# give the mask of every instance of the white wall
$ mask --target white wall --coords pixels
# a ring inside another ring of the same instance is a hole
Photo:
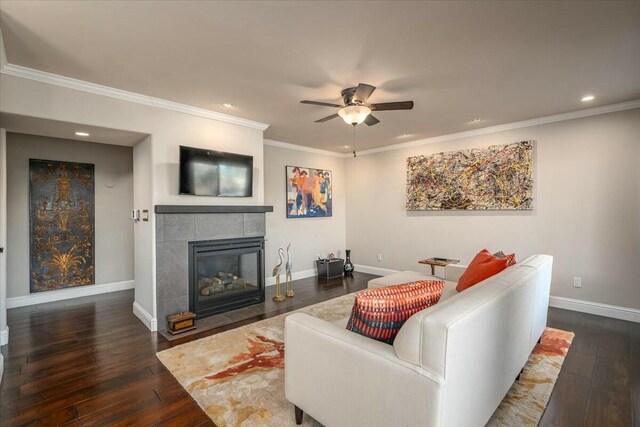
[[[15,114],[137,132],[153,135],[153,199],[155,204],[229,205],[260,205],[263,201],[263,132],[256,129],[140,104],[18,77],[2,74],[0,78],[0,111]],[[180,145],[234,152],[254,156],[254,196],[250,198],[216,198],[178,195],[178,166]]]
[[[155,295],[155,287],[146,286],[150,283],[155,283],[155,246],[150,250],[145,243],[154,240],[155,229],[152,225],[153,215],[151,210],[149,214],[150,222],[140,221],[134,223],[135,249],[136,258],[135,269],[135,287],[136,303],[143,307],[152,307],[152,311],[147,311],[151,318],[150,323],[156,318]],[[152,195],[152,165],[153,161],[152,144],[152,137],[150,136],[135,145],[133,149],[134,178],[133,199],[133,208],[139,210],[148,209],[153,206]]]
[[[344,258],[346,221],[345,178],[345,162],[343,158],[266,145],[264,149],[265,159],[265,203],[274,206],[274,212],[266,214],[266,275],[270,276],[272,269],[279,261],[277,248],[285,248],[290,241],[294,272],[304,272],[315,271],[314,261],[318,253],[340,253]],[[300,166],[331,170],[333,183],[333,216],[324,218],[286,218],[286,166]]]
[[[257,129],[133,102],[24,78],[2,74],[0,78],[0,111],[15,114],[137,132],[151,135],[152,153],[151,175],[150,179],[152,191],[149,207],[136,204],[137,209],[153,209],[155,204],[230,205],[263,205],[263,132]],[[184,145],[239,153],[254,156],[254,196],[250,198],[225,198],[185,196],[178,195],[178,177],[179,145]],[[153,273],[136,278],[136,302],[150,315],[155,314],[154,284]],[[150,231],[143,233],[135,232],[135,260],[145,260],[155,249],[155,235]],[[144,227],[154,230],[154,215],[149,222],[137,224],[137,228]],[[150,256],[150,265],[143,267],[150,272],[155,270],[155,260]]]
[[[427,270],[416,263],[419,259],[435,256],[457,258],[466,264],[483,246],[493,251],[515,252],[518,259],[537,253],[546,253],[555,256],[552,295],[640,309],[640,109],[626,111],[555,123],[362,156],[347,161],[347,245],[351,247],[353,263],[399,270]],[[406,158],[410,156],[514,142],[523,140],[536,140],[535,210],[531,212],[409,212],[405,210]],[[582,277],[582,288],[573,288],[573,275]],[[382,263],[376,260],[377,252],[383,253]]]
[[[129,216],[133,203],[133,174],[132,149],[128,147],[82,142],[30,135],[7,133],[7,197],[9,229],[7,239],[8,284],[7,289],[8,298],[30,295],[29,279],[30,275],[29,264],[29,159],[39,159],[86,163],[95,164],[95,284],[105,284],[134,280],[133,226]],[[107,188],[106,184],[113,185],[113,188]]]

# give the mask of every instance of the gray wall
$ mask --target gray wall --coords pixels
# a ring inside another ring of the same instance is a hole
[[[274,212],[266,214],[266,229],[267,233],[265,246],[266,274],[270,277],[272,268],[279,262],[278,248],[286,249],[287,244],[291,242],[291,256],[293,263],[293,272],[315,269],[314,261],[318,253],[345,255],[346,244],[345,231],[346,227],[345,172],[345,160],[341,158],[266,145],[264,149],[265,179],[265,205],[274,205]],[[333,216],[326,218],[286,218],[286,182],[285,169],[286,165],[308,167],[331,170],[332,174]]]
[[[89,163],[95,164],[95,251],[96,285],[130,280],[134,280],[134,250],[133,225],[130,217],[133,201],[133,148],[11,133],[7,133],[7,179],[8,229],[7,244],[8,282],[7,297],[29,295],[29,240],[28,201],[29,187],[28,162],[29,158]],[[107,188],[105,184],[114,184],[114,188]]]
[[[640,309],[640,109],[620,112],[378,153],[347,160],[348,195],[347,200],[347,245],[353,248],[354,263],[398,270],[427,270],[416,262],[432,255],[459,259],[466,263],[482,248],[516,253],[518,260],[538,252],[555,256],[551,295]],[[528,212],[410,212],[405,211],[406,158],[410,156],[514,142],[523,140],[536,140],[535,210]],[[582,276],[582,288],[573,288],[573,276]],[[382,262],[376,259],[377,252],[382,254]]]

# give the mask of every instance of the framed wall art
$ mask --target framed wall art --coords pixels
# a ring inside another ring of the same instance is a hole
[[[30,291],[37,292],[93,284],[95,283],[94,249],[95,223],[94,164],[29,159],[30,190],[29,198],[30,242]]]
[[[533,141],[523,141],[505,145],[496,145],[485,148],[477,148],[459,151],[439,153],[427,156],[407,157],[406,209],[411,211],[426,210],[533,210]]]
[[[332,217],[332,172],[328,170],[302,167],[296,166],[286,166],[287,218]]]

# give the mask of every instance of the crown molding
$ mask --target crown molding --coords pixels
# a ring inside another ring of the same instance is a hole
[[[250,128],[265,131],[270,125],[205,109],[162,99],[135,93],[97,84],[12,64],[7,63],[0,66],[0,74],[8,75],[81,91],[144,105],[219,121]]]
[[[357,152],[358,156],[370,155],[377,153],[414,147],[435,143],[506,131],[521,128],[581,118],[638,108],[640,108],[640,99],[570,112],[547,116],[521,121],[488,127],[462,132],[444,135],[397,144],[389,145],[377,148]],[[265,139],[264,144],[295,150],[327,155],[342,158],[352,158],[350,153],[346,154],[283,142]]]
[[[268,139],[264,139],[264,145],[272,146],[282,148],[322,155],[340,158],[345,158],[350,156],[350,154],[345,154],[327,150],[320,149],[299,145],[273,140]]]
[[[37,70],[8,63],[2,63],[2,56],[4,51],[0,32],[0,74],[4,74],[82,91],[126,101],[210,119],[264,131],[268,128],[268,124],[253,121],[188,105],[165,100],[122,90]],[[467,131],[400,143],[367,150],[359,151],[358,156],[374,154],[387,151],[398,150],[435,143],[511,130],[521,128],[587,117],[632,109],[640,107],[640,99],[635,100],[542,117]],[[265,139],[263,144],[284,148],[341,158],[350,158],[352,154],[347,154],[278,141]]]
[[[357,152],[358,156],[367,155],[388,151],[420,146],[435,143],[506,131],[521,128],[570,120],[604,114],[632,109],[636,108],[640,108],[640,99],[624,102],[570,112],[547,116],[521,121],[472,130],[468,131],[411,141],[404,143],[391,145]]]

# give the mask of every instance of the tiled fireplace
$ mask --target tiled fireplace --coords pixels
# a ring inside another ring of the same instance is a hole
[[[201,317],[264,301],[264,255],[265,213],[273,211],[271,206],[156,206],[156,299],[159,330],[166,330],[166,315],[184,311],[195,311]]]
[[[243,238],[199,241],[189,242],[189,309],[200,318],[265,301],[264,278],[264,240],[261,236],[253,238]]]

